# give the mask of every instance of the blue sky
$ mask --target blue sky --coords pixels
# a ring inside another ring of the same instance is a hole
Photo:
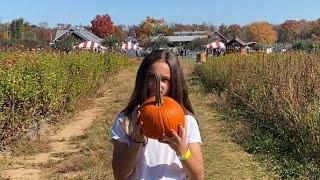
[[[59,23],[66,23],[74,25],[90,25],[90,21],[97,15],[102,14],[109,14],[115,24],[133,25],[137,25],[148,16],[151,16],[158,19],[163,18],[168,23],[201,24],[204,22],[214,25],[219,25],[223,23],[228,25],[233,24],[245,25],[257,21],[267,21],[273,24],[278,24],[283,22],[287,19],[291,19],[300,20],[300,19],[313,20],[320,18],[320,0],[306,0],[302,1],[292,0],[270,0],[266,1],[252,0],[186,0],[158,0],[160,1],[147,0],[72,0],[0,0],[0,22],[11,22],[11,20],[18,18],[23,18],[27,21],[33,24],[38,24],[41,22],[46,22],[52,27]]]

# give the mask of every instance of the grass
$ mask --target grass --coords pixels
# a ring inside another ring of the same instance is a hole
[[[317,106],[317,103],[313,103],[318,97],[318,84],[315,77],[319,74],[317,70],[319,65],[318,61],[315,56],[302,54],[293,54],[289,56],[241,56],[237,57],[227,56],[220,59],[216,59],[202,67],[206,71],[203,76],[197,80],[201,80],[201,89],[207,93],[215,96],[212,101],[212,107],[218,111],[228,125],[232,139],[243,147],[245,151],[251,154],[255,154],[261,165],[270,171],[276,173],[279,178],[286,179],[319,179],[320,175],[320,171],[317,161],[318,154],[312,154],[318,150],[315,139],[318,132],[316,113],[313,113]]]
[[[227,123],[223,114],[220,114],[213,102],[218,103],[222,101],[213,94],[209,94],[204,91],[196,76],[189,74],[187,77],[190,97],[197,116],[199,117],[199,122],[202,135],[202,149],[204,156],[206,177],[209,179],[273,179],[277,177],[272,172],[268,172],[255,161],[255,157],[244,151],[242,147],[232,141],[230,137],[231,124]],[[187,69],[187,73],[192,71],[194,64],[184,64],[184,68]]]
[[[114,119],[119,112],[127,103],[132,91],[135,75],[139,62],[135,62],[134,65],[125,69],[116,76],[110,77],[102,88],[96,93],[101,97],[105,97],[105,103],[98,105],[105,108],[104,113],[94,121],[93,126],[87,130],[85,135],[73,138],[72,142],[78,144],[81,150],[75,153],[62,153],[56,154],[53,156],[65,158],[61,161],[51,161],[41,164],[42,169],[46,172],[47,179],[113,179],[111,163],[113,147],[109,140],[109,135]],[[272,179],[277,178],[272,173],[268,172],[255,161],[255,157],[244,151],[242,147],[231,141],[229,134],[229,124],[224,121],[227,117],[220,113],[212,103],[220,100],[213,95],[204,93],[195,77],[191,75],[195,63],[191,60],[186,61],[182,60],[183,67],[186,77],[189,89],[189,95],[199,121],[202,138],[202,149],[204,157],[206,179]]]
[[[251,155],[243,151],[241,147],[230,141],[225,124],[221,123],[220,115],[210,106],[211,101],[203,101],[211,98],[204,94],[194,82],[190,76],[194,65],[192,61],[182,62],[189,86],[191,99],[194,107],[199,118],[203,141],[202,149],[204,156],[206,179],[272,179],[270,173],[265,172],[264,169],[258,166]],[[96,120],[85,136],[78,139],[73,140],[82,145],[82,151],[77,155],[73,156],[54,167],[55,171],[49,176],[54,179],[64,178],[66,174],[75,174],[74,179],[105,179],[107,176],[109,180],[113,175],[111,166],[112,148],[112,144],[109,142],[108,135],[115,117],[126,104],[133,88],[133,81],[137,66],[127,70],[125,76],[121,75],[110,80],[108,86],[112,88],[103,95],[107,97],[106,104],[106,110],[103,116]],[[124,84],[121,82],[131,82]]]
[[[66,157],[66,160],[52,166],[48,172],[50,179],[58,179],[68,177],[72,174],[72,179],[107,179],[105,178],[112,179],[113,175],[111,164],[113,146],[109,141],[109,135],[112,124],[116,116],[126,104],[131,94],[133,87],[133,81],[137,67],[138,61],[135,65],[124,70],[116,76],[109,78],[103,88],[97,94],[101,97],[105,97],[105,103],[98,106],[106,107],[102,116],[97,118],[94,122],[92,127],[82,136],[73,138],[72,141],[81,145],[81,151],[70,156]],[[128,82],[130,83],[123,83]]]

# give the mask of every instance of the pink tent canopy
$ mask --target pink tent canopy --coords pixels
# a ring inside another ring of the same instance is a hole
[[[215,42],[210,43],[204,46],[207,48],[210,49],[225,49],[226,48],[224,43],[223,43],[219,41],[215,41]]]
[[[137,50],[142,48],[140,47],[136,44],[135,44],[130,41],[129,42],[123,43],[121,48],[124,50],[128,50],[130,49]]]
[[[107,48],[98,43],[93,41],[86,41],[84,42],[83,42],[73,47],[76,49],[83,49],[92,50],[101,49],[105,49]]]

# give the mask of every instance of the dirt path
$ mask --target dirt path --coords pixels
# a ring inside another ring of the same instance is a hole
[[[203,94],[200,89],[200,86],[192,80],[191,72],[192,72],[195,64],[187,63],[183,64],[189,90],[189,94],[191,102],[199,121],[201,134],[203,143],[202,145],[202,149],[205,165],[205,174],[208,179],[275,179],[255,162],[253,156],[247,153],[237,144],[231,141],[228,135],[228,125],[224,123],[221,116],[212,105],[214,100],[216,100],[214,96],[209,94]]]
[[[72,117],[68,120],[65,121],[70,122],[58,128],[49,126],[42,131],[40,136],[44,137],[48,136],[45,141],[45,143],[48,143],[50,150],[46,152],[33,155],[29,156],[21,156],[17,157],[9,156],[0,156],[0,166],[2,162],[5,166],[5,170],[0,170],[0,179],[43,179],[48,173],[44,171],[43,165],[47,163],[55,164],[60,162],[64,160],[64,158],[59,156],[59,154],[75,153],[79,153],[81,149],[79,143],[74,143],[73,139],[79,137],[83,136],[88,128],[92,126],[93,121],[102,116],[104,112],[107,103],[105,95],[101,97],[97,98],[90,102],[90,108],[86,110],[80,111],[74,114],[74,117]],[[105,83],[100,89],[97,94],[107,95],[110,90],[110,84]],[[125,74],[127,72],[121,72]]]
[[[80,150],[78,145],[70,143],[72,138],[83,135],[86,129],[87,129],[91,126],[94,119],[101,115],[103,108],[96,106],[100,103],[105,99],[103,97],[96,99],[93,103],[94,108],[79,112],[75,114],[76,120],[62,127],[58,133],[52,135],[48,139],[50,150],[49,152],[37,154],[32,156],[14,157],[6,157],[15,164],[12,169],[5,170],[2,172],[0,177],[6,179],[39,179],[41,176],[41,169],[36,167],[38,164],[43,163],[50,161],[58,161],[63,159],[54,156],[54,154],[69,152],[76,152]],[[50,135],[52,132],[45,131]],[[31,166],[34,168],[29,168]]]
[[[50,151],[32,156],[18,157],[6,157],[5,162],[6,166],[6,170],[0,172],[2,178],[13,179],[112,179],[111,156],[112,158],[112,146],[106,138],[106,134],[110,132],[111,125],[119,110],[123,108],[127,101],[133,88],[133,82],[138,63],[110,79],[100,90],[101,96],[94,100],[90,109],[78,112],[74,116],[74,120],[62,127],[60,131],[56,133],[47,133]],[[210,96],[201,94],[197,85],[190,84],[190,73],[194,65],[189,63],[183,63],[185,72],[189,86],[190,97],[194,108],[199,119],[203,142],[202,147],[205,163],[206,179],[273,179],[270,175],[257,165],[252,156],[243,151],[241,147],[231,141],[227,135],[225,126],[221,121],[221,115],[210,106],[212,100]],[[0,159],[0,164],[4,161]]]

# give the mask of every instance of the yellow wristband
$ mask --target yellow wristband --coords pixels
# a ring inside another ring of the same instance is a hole
[[[186,160],[190,159],[191,155],[191,152],[188,148],[187,151],[186,151],[180,156],[178,156],[180,160]]]

